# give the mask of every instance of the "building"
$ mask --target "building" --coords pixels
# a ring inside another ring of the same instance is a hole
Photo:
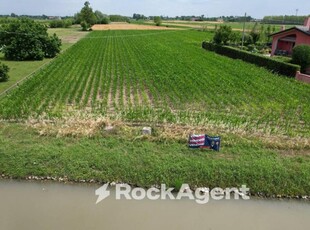
[[[272,44],[272,50],[271,55],[290,55],[292,54],[292,50],[295,46],[303,44],[309,45],[310,47],[310,17],[305,19],[304,26],[297,26],[275,33],[271,35],[273,39]]]

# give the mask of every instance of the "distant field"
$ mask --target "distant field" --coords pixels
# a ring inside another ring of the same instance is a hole
[[[113,23],[105,25],[99,24],[92,26],[92,30],[113,30],[175,30],[175,29],[167,27],[161,27],[153,25],[141,25],[137,24],[121,23]]]
[[[129,122],[148,122],[199,125],[203,127],[216,127],[224,132],[237,132],[245,134],[270,135],[283,135],[310,138],[310,86],[297,81],[273,74],[265,69],[237,60],[233,60],[201,49],[201,42],[205,39],[210,39],[213,34],[196,31],[94,31],[81,40],[49,65],[6,97],[0,101],[0,117],[5,118],[26,118],[41,116],[50,118],[64,116],[75,116],[79,114],[102,116]]]
[[[231,26],[233,30],[239,30],[239,31],[243,29],[243,23],[241,22],[222,22],[202,21],[191,21],[171,20],[164,20],[162,24],[162,25],[171,26],[178,26],[190,28],[199,29],[203,28],[206,29],[213,29],[217,26],[218,27],[222,25],[226,25]],[[245,26],[245,30],[249,31],[254,27],[255,23],[256,22],[246,22]],[[282,26],[278,24],[274,25],[270,24],[272,30],[274,26],[275,32],[280,31]],[[268,24],[261,24],[259,22],[258,26],[259,24],[258,30],[263,25],[266,29],[268,26]],[[155,24],[151,21],[145,21],[146,24],[151,24],[149,25]],[[285,28],[290,28],[294,26],[295,25],[285,25]]]
[[[70,28],[50,28],[48,29],[48,33],[51,34],[51,35],[55,33],[62,41],[63,45],[72,44],[76,43],[79,40],[87,34],[87,32],[83,31],[81,31],[81,27],[79,26],[73,26]]]

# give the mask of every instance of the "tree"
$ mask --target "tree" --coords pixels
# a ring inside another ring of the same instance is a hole
[[[61,50],[61,40],[55,35],[57,34],[53,34],[52,36],[46,38],[46,42],[42,43],[44,44],[44,51],[45,57],[50,58],[52,58],[56,56]]]
[[[264,37],[266,38],[262,41],[266,42],[270,42],[271,40],[270,34],[271,35],[272,34],[271,27],[269,24],[264,32]]]
[[[239,44],[241,40],[241,36],[240,32],[232,32],[230,35],[230,43],[235,44],[235,45]]]
[[[136,21],[141,20],[145,20],[146,18],[147,17],[142,14],[138,14],[134,13],[133,15],[133,19],[138,20]]]
[[[81,25],[83,31],[87,31],[87,30],[89,27],[89,25],[84,21],[82,21],[80,25]]]
[[[232,32],[232,28],[229,26],[223,25],[225,26],[219,26],[221,27],[217,30],[216,31],[213,39],[214,43],[222,45],[221,44],[227,45],[230,40]]]
[[[87,30],[88,28],[96,23],[97,19],[97,18],[93,10],[90,6],[90,4],[87,0],[84,4],[84,6],[78,14],[78,16],[77,14],[78,20],[76,21],[80,22],[83,29],[83,30]],[[82,24],[83,22],[83,26]]]
[[[129,22],[129,18],[124,16],[118,15],[109,15],[110,21],[113,22]]]
[[[49,25],[51,29],[52,28],[67,28],[71,26],[72,26],[72,20],[68,19],[64,20],[52,20]]]
[[[105,17],[101,19],[100,24],[109,24],[110,23],[110,19],[107,17]]]
[[[1,46],[6,59],[11,60],[23,61],[24,60],[41,60],[45,57],[54,57],[60,52],[61,42],[56,35],[50,36],[48,35],[46,26],[29,19],[22,19],[20,20],[15,20],[7,24],[3,25],[0,29],[0,48]]]
[[[105,17],[107,16],[105,15],[101,12],[102,11],[96,10],[94,13],[96,17],[97,22],[99,22]]]
[[[301,66],[301,72],[304,73],[305,73],[307,68],[310,67],[310,46],[308,45],[299,45],[295,47],[294,47],[292,55],[292,63],[296,64]]]
[[[251,34],[245,33],[244,36],[244,43],[245,45],[249,45],[254,43],[253,40],[253,38]]]
[[[155,22],[156,26],[160,26],[162,22],[162,21],[161,17],[157,16],[154,17],[154,24]]]
[[[253,44],[255,44],[259,41],[260,37],[260,33],[258,29],[257,30],[258,24],[257,22],[256,22],[251,31],[250,34],[252,38]]]
[[[110,23],[110,19],[109,19],[108,15],[102,13],[101,11],[97,10],[96,10],[94,14],[95,14],[96,18],[98,24],[108,24]]]
[[[5,65],[0,62],[0,82],[3,82],[8,80],[9,78],[8,74],[9,70],[9,67]]]

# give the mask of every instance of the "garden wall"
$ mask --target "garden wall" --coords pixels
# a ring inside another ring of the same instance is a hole
[[[296,80],[308,83],[310,84],[310,75],[303,74],[298,71],[297,70],[296,77],[295,75]]]

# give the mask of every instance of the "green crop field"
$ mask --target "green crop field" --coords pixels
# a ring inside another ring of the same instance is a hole
[[[245,24],[242,22],[223,22],[221,23],[205,21],[193,21],[171,20],[165,20],[162,22],[162,26],[174,27],[179,28],[187,28],[202,29],[207,30],[205,29],[213,30],[220,27],[221,26],[225,26],[223,25],[229,26],[234,30],[238,31],[242,31],[244,25],[246,31],[251,31],[257,23],[253,22],[246,22]],[[270,26],[272,33],[280,31],[282,29],[282,25],[280,24],[270,24],[258,23],[257,25],[257,29],[262,29],[262,27],[265,29]],[[135,20],[130,23],[139,24],[143,24],[154,25],[156,24],[152,21],[146,21],[140,20],[142,21],[135,21]],[[287,29],[296,26],[294,25],[285,25],[286,30]]]
[[[192,31],[100,31],[91,33],[67,50],[41,71],[0,100],[0,117],[4,119],[26,119],[36,117],[52,118],[80,114],[91,114],[131,122],[149,122],[200,125],[211,125],[229,130],[237,129],[249,134],[254,132],[269,134],[310,138],[310,86],[272,73],[264,69],[238,60],[233,60],[201,49],[201,42],[206,39],[210,39],[211,33]]]

